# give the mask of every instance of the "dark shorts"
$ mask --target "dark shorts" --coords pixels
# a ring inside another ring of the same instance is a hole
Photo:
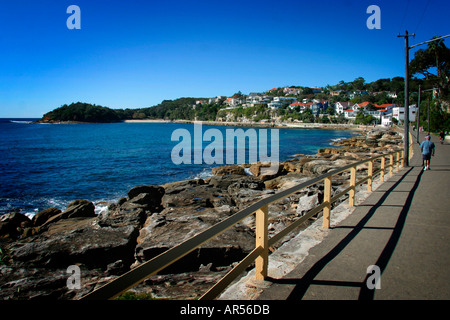
[[[423,154],[423,160],[430,160],[431,158],[431,154]]]

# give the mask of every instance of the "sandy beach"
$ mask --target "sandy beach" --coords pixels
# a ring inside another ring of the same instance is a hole
[[[228,126],[249,127],[255,127],[278,128],[291,128],[296,129],[300,128],[311,129],[319,129],[342,130],[367,130],[367,126],[350,124],[334,124],[312,123],[286,122],[282,123],[276,122],[277,123],[254,122],[233,122],[211,121],[198,121],[204,125]],[[196,123],[197,121],[187,120],[177,120],[153,119],[134,119],[130,120],[124,120],[123,123]]]
[[[122,122],[129,123],[168,123],[173,121],[161,119],[150,119],[138,120],[133,119],[131,120],[125,120]]]

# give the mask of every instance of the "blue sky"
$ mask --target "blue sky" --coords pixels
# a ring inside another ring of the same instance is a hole
[[[175,99],[181,97],[211,97],[219,95],[229,96],[240,90],[245,94],[265,91],[274,87],[297,85],[302,86],[321,86],[337,84],[341,80],[352,81],[361,75],[367,82],[404,75],[404,40],[396,36],[406,31],[417,35],[410,39],[411,44],[427,41],[433,36],[450,34],[448,15],[450,4],[448,0],[397,1],[355,0],[318,1],[290,0],[267,1],[203,0],[128,1],[100,0],[42,0],[38,1],[0,0],[0,117],[40,117],[45,113],[66,103],[81,101],[116,108],[138,108],[156,105],[165,99]],[[81,10],[81,30],[69,30],[65,23],[70,16],[66,11],[70,5],[78,5]],[[381,30],[369,30],[365,24],[370,15],[366,11],[370,5],[378,5],[381,10]],[[448,38],[445,45],[450,46]]]

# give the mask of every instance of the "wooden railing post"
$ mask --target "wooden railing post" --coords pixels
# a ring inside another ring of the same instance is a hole
[[[263,248],[263,252],[256,258],[255,262],[256,280],[265,280],[267,276],[268,272],[268,205],[262,207],[256,211],[256,248],[261,247]]]
[[[383,182],[384,182],[385,168],[385,157],[384,155],[381,159],[381,166],[380,181]]]
[[[394,155],[392,154],[389,155],[390,159],[390,175],[392,178],[393,174],[394,158]]]
[[[368,166],[368,187],[368,191],[371,192],[372,190],[373,174],[373,161],[369,161]]]
[[[396,155],[397,156],[396,159],[397,159],[396,164],[396,172],[399,172],[400,158],[400,152],[397,152]]]
[[[323,210],[323,228],[325,229],[329,229],[330,227],[330,222],[331,202],[331,190],[332,180],[331,182],[332,177],[330,176],[331,177],[326,177],[324,180],[324,200],[323,200],[326,204]]]
[[[352,167],[351,169],[351,173],[350,184],[351,189],[349,192],[349,206],[352,207],[354,206],[355,195],[356,181],[356,167]]]

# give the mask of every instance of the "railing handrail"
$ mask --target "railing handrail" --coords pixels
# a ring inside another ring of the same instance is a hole
[[[258,201],[223,220],[204,231],[142,264],[81,298],[92,300],[112,299],[177,261],[199,247],[204,243],[221,234],[244,219],[255,213],[260,213],[265,216],[267,223],[268,205],[325,180],[329,183],[328,188],[331,189],[331,178],[348,170],[352,171],[350,187],[331,198],[330,192],[323,202],[292,223],[284,229],[266,241],[266,245],[257,244],[254,250],[199,299],[214,299],[233,280],[259,257],[263,257],[264,262],[258,271],[265,277],[267,273],[268,259],[268,248],[313,216],[324,209],[324,216],[324,228],[329,228],[329,215],[331,204],[350,191],[350,203],[352,207],[356,186],[369,180],[369,191],[374,176],[382,172],[382,181],[386,169],[390,167],[390,174],[392,175],[394,164],[397,163],[397,171],[399,170],[400,160],[403,160],[403,150],[398,150],[357,162],[341,167],[265,198]],[[370,163],[367,177],[356,182],[356,168],[366,163]],[[382,158],[382,169],[372,172],[373,162]],[[264,231],[259,230],[260,234],[267,238],[267,224]],[[390,163],[385,166],[385,159],[389,155]],[[398,155],[396,160],[394,162],[394,155]],[[328,217],[325,214],[326,209]]]

